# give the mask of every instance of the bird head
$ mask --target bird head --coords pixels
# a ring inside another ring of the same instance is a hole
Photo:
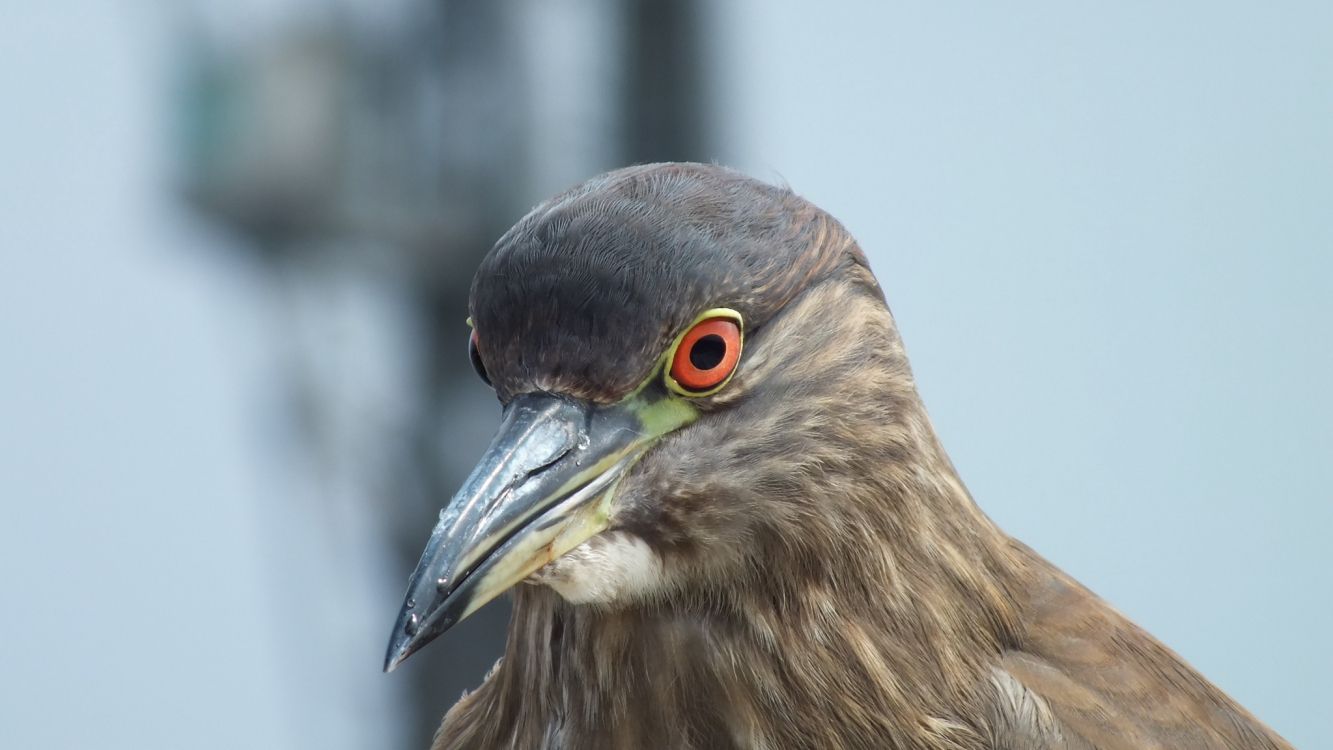
[[[386,671],[495,597],[521,582],[550,586],[575,605],[614,607],[709,595],[762,580],[774,555],[817,576],[832,537],[862,534],[854,503],[837,502],[868,462],[899,460],[923,418],[891,317],[861,251],[835,219],[793,193],[715,166],[668,164],[628,168],[593,179],[537,207],[499,240],[482,262],[471,287],[469,352],[475,366],[504,406],[500,429],[466,482],[443,510],[412,579],[387,654]]]

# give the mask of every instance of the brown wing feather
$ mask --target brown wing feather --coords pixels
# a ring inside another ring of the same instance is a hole
[[[1186,748],[1266,749],[1291,748],[1289,744],[1190,667],[1180,657],[1073,580],[1021,544],[1018,553],[1028,561],[1031,583],[1019,647],[1003,654],[997,670],[1011,677],[1042,700],[1064,735],[1073,734],[1101,750],[1180,750]]]

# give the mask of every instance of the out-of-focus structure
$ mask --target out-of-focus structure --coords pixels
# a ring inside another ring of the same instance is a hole
[[[281,627],[293,711],[309,748],[426,746],[443,708],[480,678],[501,650],[508,607],[493,605],[395,677],[395,690],[361,690],[380,661],[379,644],[386,639],[403,576],[414,564],[429,518],[444,504],[484,442],[495,403],[464,358],[466,295],[477,260],[503,231],[538,199],[592,173],[630,162],[710,158],[698,63],[698,13],[691,2],[496,3],[485,0],[406,0],[380,5],[332,4],[257,20],[241,7],[215,6],[182,16],[178,94],[179,189],[188,202],[235,237],[231,247],[249,257],[271,291],[269,314],[284,357],[284,381],[273,383],[289,453],[300,458],[287,508],[269,509],[268,564]]]

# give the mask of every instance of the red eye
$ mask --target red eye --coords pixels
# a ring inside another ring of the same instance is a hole
[[[488,386],[492,385],[491,380],[478,350],[479,338],[475,328],[470,334],[468,347],[469,351],[469,358],[474,369],[478,375]]]
[[[717,387],[725,382],[737,365],[741,351],[741,331],[737,321],[727,318],[712,318],[700,322],[688,331],[681,340],[674,354],[670,372],[671,378],[683,389],[690,392],[703,392]]]

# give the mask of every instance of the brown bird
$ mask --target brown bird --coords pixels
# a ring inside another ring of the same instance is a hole
[[[503,237],[483,261],[470,290],[471,358],[505,407],[501,429],[475,471],[444,510],[413,578],[389,648],[386,670],[504,591],[517,587],[505,655],[481,685],[447,712],[435,748],[1102,748],[1285,748],[1289,745],[1157,641],[1026,546],[1003,533],[974,503],[930,426],[891,313],[858,245],[835,219],[795,194],[711,165],[664,164],[629,168],[595,178],[538,206]]]

